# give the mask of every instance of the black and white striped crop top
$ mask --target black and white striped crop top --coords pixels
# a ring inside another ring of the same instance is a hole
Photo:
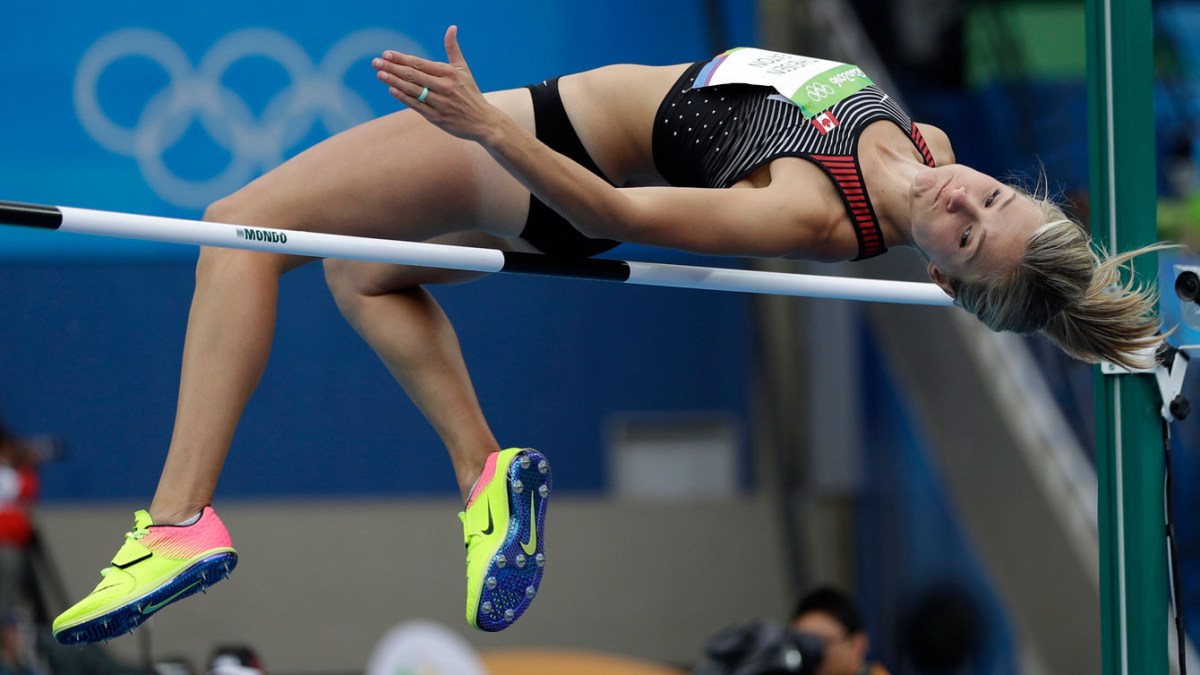
[[[735,82],[704,86],[706,74],[721,57],[691,65],[660,105],[653,133],[653,153],[657,171],[673,186],[727,188],[778,157],[800,157],[811,161],[822,167],[835,183],[856,231],[859,247],[857,261],[885,253],[885,242],[866,189],[857,154],[858,141],[864,129],[874,121],[891,120],[907,133],[928,166],[934,166],[934,159],[916,125],[889,96],[872,83],[816,113],[811,105],[807,111],[773,87]]]

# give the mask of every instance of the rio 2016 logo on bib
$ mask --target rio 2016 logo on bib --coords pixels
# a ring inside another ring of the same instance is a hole
[[[849,64],[842,64],[818,75],[792,94],[790,98],[803,110],[806,117],[810,119],[823,112],[855,93],[872,84],[872,82],[859,67]]]

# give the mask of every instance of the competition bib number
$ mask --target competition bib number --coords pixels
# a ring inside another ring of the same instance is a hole
[[[735,83],[770,86],[801,108],[805,117],[810,119],[873,83],[858,66],[820,59],[752,48],[736,48],[718,57],[704,67],[692,86],[697,88]]]

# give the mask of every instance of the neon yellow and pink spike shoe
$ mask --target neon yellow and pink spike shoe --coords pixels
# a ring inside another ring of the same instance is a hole
[[[53,623],[53,633],[58,642],[68,645],[81,645],[110,639],[131,631],[159,609],[198,592],[227,577],[237,564],[237,556],[226,528],[210,506],[205,506],[197,522],[185,526],[154,525],[147,511],[140,510],[135,513],[133,530],[125,535],[126,541],[112,560],[112,566],[101,570],[102,580],[89,595],[59,616]]]
[[[552,483],[549,463],[543,455],[531,449],[511,448],[490,456],[463,513],[458,514],[464,525],[464,534],[467,551],[467,586],[466,619],[473,627],[490,632],[503,630],[516,621],[531,604],[538,591],[544,568],[544,521]]]

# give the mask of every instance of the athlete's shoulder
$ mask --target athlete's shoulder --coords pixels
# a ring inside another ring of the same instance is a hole
[[[955,156],[950,139],[942,129],[927,123],[917,123],[918,128],[933,155],[936,164],[940,166],[955,163]]]

